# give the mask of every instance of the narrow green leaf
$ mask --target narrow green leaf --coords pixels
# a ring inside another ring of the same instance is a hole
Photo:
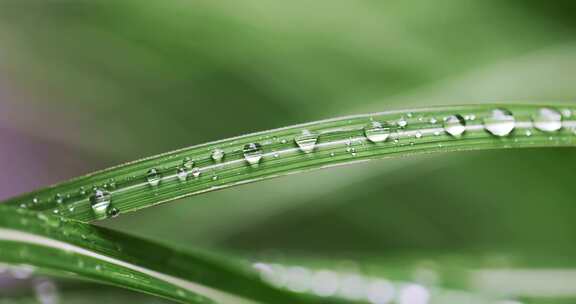
[[[36,270],[42,273],[54,274],[114,285],[186,303],[317,303],[312,296],[296,294],[274,288],[262,280],[258,272],[249,264],[199,252],[189,253],[160,244],[102,228],[56,216],[4,206],[0,206],[0,262],[16,265],[25,265],[24,269]]]
[[[576,118],[573,114],[576,106],[530,105],[502,105],[474,105],[387,112],[338,118],[256,133],[186,148],[118,166],[24,195],[10,200],[9,205],[40,211],[46,211],[66,217],[83,221],[92,221],[201,193],[265,179],[309,170],[387,157],[397,157],[423,153],[508,148],[575,146]]]

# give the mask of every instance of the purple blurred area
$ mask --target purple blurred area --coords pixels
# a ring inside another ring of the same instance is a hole
[[[39,103],[22,102],[30,100],[9,86],[8,81],[0,77],[0,169],[0,200],[31,191],[37,188],[56,183],[93,170],[98,167],[96,162],[86,154],[62,140],[65,131],[71,134],[75,133],[75,128],[62,119],[55,119],[53,111],[47,111],[46,107],[36,105]],[[58,120],[58,124],[49,122]]]

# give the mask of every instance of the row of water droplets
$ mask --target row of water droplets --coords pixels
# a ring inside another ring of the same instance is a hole
[[[281,148],[277,150],[272,149],[269,153],[264,153],[264,147],[272,144],[268,142],[253,142],[245,144],[239,152],[240,158],[224,161],[227,155],[223,149],[217,148],[210,151],[209,158],[204,160],[213,162],[201,168],[196,165],[195,161],[188,157],[184,158],[172,174],[164,176],[159,168],[152,168],[147,171],[145,182],[151,189],[156,189],[166,180],[175,179],[181,182],[186,182],[191,179],[198,179],[203,172],[214,171],[227,165],[244,163],[253,169],[257,169],[264,158],[277,158],[285,154],[302,153],[306,155],[313,155],[315,151],[326,148],[330,149],[344,145],[351,156],[356,156],[357,152],[354,143],[366,143],[379,144],[389,142],[394,145],[398,143],[401,138],[410,138],[412,145],[417,140],[430,135],[437,136],[445,134],[457,139],[463,137],[466,132],[485,131],[495,137],[505,137],[511,135],[515,129],[521,128],[526,129],[525,136],[532,136],[531,127],[546,133],[558,131],[564,127],[569,129],[576,134],[576,122],[566,119],[572,117],[572,111],[568,109],[558,110],[548,107],[543,107],[535,110],[529,121],[518,121],[512,112],[503,108],[497,108],[492,110],[483,118],[481,124],[468,124],[476,119],[475,115],[450,114],[440,118],[419,116],[415,118],[412,113],[408,113],[394,121],[379,121],[372,118],[363,126],[336,129],[317,131],[306,128],[292,138],[293,146],[285,147],[290,141],[283,139],[279,140]],[[126,191],[128,187],[117,187],[113,181],[102,187],[93,187],[89,200],[91,208],[97,218],[112,217],[120,213],[119,209],[112,206],[113,196],[116,192]],[[56,203],[60,204],[68,197],[57,193],[54,199]],[[411,129],[409,125],[412,121],[419,122],[420,128]],[[210,178],[215,181],[219,176],[214,175]],[[318,141],[322,136],[326,136],[326,140]],[[140,183],[129,187],[141,187]],[[335,152],[330,152],[329,156],[335,156]],[[87,193],[82,188],[80,194]],[[38,198],[34,198],[33,203],[37,203]],[[354,133],[354,136],[341,136]],[[331,141],[330,136],[337,138]],[[56,214],[59,209],[53,209]],[[71,206],[69,212],[74,211]]]

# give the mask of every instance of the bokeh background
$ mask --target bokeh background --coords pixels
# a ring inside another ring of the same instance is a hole
[[[168,0],[164,1],[22,1],[0,0],[0,198],[6,198],[96,170],[169,150],[251,132],[343,115],[422,106],[490,102],[574,102],[576,95],[576,1],[465,0],[411,1],[207,1]],[[571,270],[576,249],[576,191],[574,179],[576,155],[573,149],[472,152],[388,160],[285,177],[194,197],[109,220],[98,224],[169,243],[250,256],[270,255],[284,259],[307,257],[324,261],[346,260],[361,264],[376,260],[409,269],[426,261],[435,265],[437,256],[462,256],[482,265],[486,260],[511,261],[521,266]],[[576,287],[560,300],[576,297]]]

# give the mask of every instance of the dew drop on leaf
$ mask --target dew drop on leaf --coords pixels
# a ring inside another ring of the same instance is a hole
[[[118,216],[120,212],[119,209],[115,208],[112,208],[108,210],[108,216],[113,217],[114,217]]]
[[[161,180],[161,176],[157,169],[153,168],[149,170],[146,177],[147,179],[148,184],[153,187],[158,186]]]
[[[191,158],[187,157],[183,160],[182,165],[185,169],[189,170],[193,168],[195,163]]]
[[[185,182],[187,180],[188,176],[188,171],[183,167],[179,167],[177,170],[177,175],[178,179],[182,182]]]
[[[217,148],[212,151],[211,156],[212,159],[217,162],[222,161],[222,158],[223,160],[225,154],[223,150],[218,148]]]
[[[372,121],[364,127],[364,133],[367,139],[375,143],[386,141],[389,137],[390,135],[390,126],[376,121]]]
[[[398,120],[397,125],[401,128],[402,128],[406,127],[408,123],[404,117],[403,117]]]
[[[539,129],[539,130],[547,132],[551,132],[559,130],[562,126],[562,114],[556,110],[549,108],[542,108],[538,110],[537,114],[532,117],[535,128]]]
[[[443,126],[446,133],[450,134],[452,136],[457,137],[461,135],[465,132],[466,128],[466,124],[465,120],[461,115],[457,114],[455,115],[451,115],[445,118]]]
[[[316,145],[318,139],[318,135],[309,131],[310,130],[303,130],[301,134],[294,139],[300,150],[306,153],[309,153],[313,151]]]
[[[194,177],[197,178],[201,175],[201,170],[197,167],[196,167],[192,169],[191,172]]]
[[[111,194],[108,192],[104,190],[100,189],[95,189],[93,194],[90,198],[90,202],[92,210],[98,215],[100,216],[102,215],[106,215],[107,210],[110,205],[111,199]]]
[[[490,133],[496,136],[502,137],[510,134],[515,127],[515,119],[512,113],[508,110],[499,108],[500,109],[495,109],[483,120],[485,129]]]
[[[243,148],[243,154],[246,161],[251,165],[257,165],[260,161],[262,159],[263,153],[262,146],[258,143],[248,143],[250,144],[246,144]]]

